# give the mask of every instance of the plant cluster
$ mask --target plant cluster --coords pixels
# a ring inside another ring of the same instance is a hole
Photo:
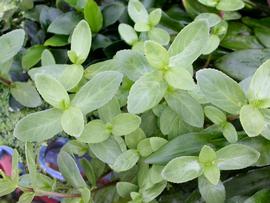
[[[12,174],[8,177],[2,170],[0,182],[0,197],[19,189],[22,193],[18,203],[31,203],[36,196],[47,196],[59,198],[64,203],[117,202],[142,203],[169,202],[195,202],[204,201],[208,203],[237,202],[266,202],[270,194],[269,183],[263,180],[269,178],[270,150],[270,53],[270,39],[269,18],[256,19],[249,17],[242,17],[241,9],[259,10],[263,12],[262,17],[267,16],[266,5],[260,2],[258,4],[243,0],[182,0],[186,13],[178,7],[171,7],[167,13],[149,4],[147,9],[147,1],[134,0],[105,3],[100,6],[93,0],[56,0],[56,8],[49,5],[36,5],[31,1],[24,1],[24,7],[20,8],[23,16],[27,19],[23,28],[14,29],[0,36],[0,81],[20,105],[30,108],[35,108],[35,112],[29,114],[18,121],[14,127],[13,136],[24,143],[25,152],[21,160],[27,164],[26,173],[22,173],[18,167],[20,156],[15,148],[12,157]],[[37,163],[39,147],[59,137],[66,136],[70,139],[61,149],[57,157],[57,165],[65,180],[64,182],[52,178],[40,169]],[[110,175],[109,184],[101,184],[104,177]],[[39,31],[34,34],[27,31],[31,28]],[[116,36],[112,31],[117,24]]]

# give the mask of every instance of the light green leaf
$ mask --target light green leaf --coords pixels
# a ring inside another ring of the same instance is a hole
[[[161,132],[165,135],[167,135],[172,132],[176,125],[178,127],[179,120],[179,116],[172,110],[168,107],[166,107],[161,113],[160,117],[159,118],[159,124]]]
[[[71,139],[73,140],[70,140],[60,149],[67,152],[71,154],[75,154],[81,157],[82,156],[86,153],[88,152],[88,145],[85,144],[80,142],[77,140]]]
[[[19,139],[25,142],[40,142],[48,139],[51,138],[58,133],[62,131],[61,122],[61,118],[62,112],[56,109],[48,109],[50,110],[46,110],[30,114],[25,117],[18,122],[15,127],[14,132],[14,136]]]
[[[240,121],[243,128],[249,137],[254,137],[260,134],[263,130],[265,125],[265,121],[262,113],[255,107],[251,105],[246,105],[242,107],[240,111]]]
[[[60,82],[65,88],[66,90],[70,90],[77,86],[81,80],[83,76],[84,72],[84,68],[80,65],[72,64],[73,65],[69,65],[64,68],[62,74],[57,78]]]
[[[200,152],[199,157],[199,161],[202,163],[210,163],[216,160],[216,152],[210,147],[206,145],[204,145]]]
[[[114,117],[119,114],[121,113],[120,105],[118,100],[115,96],[113,99],[106,104],[100,108],[99,107],[98,112],[100,119],[104,121],[105,122],[111,122],[113,118]]]
[[[204,117],[203,110],[200,104],[192,97],[187,93],[184,91],[177,90],[179,91],[168,92],[165,96],[165,99],[167,102],[170,108],[176,112],[178,114],[179,114],[182,119],[189,124],[196,127],[202,127],[204,122]]]
[[[169,162],[163,169],[161,174],[164,179],[170,182],[175,183],[181,183],[186,182],[198,177],[202,174],[202,168],[199,162],[197,157],[191,156],[183,156],[174,159]]]
[[[195,88],[195,83],[193,79],[191,74],[186,70],[183,68],[171,68],[167,71],[166,72],[164,77],[166,81],[167,81],[169,85],[177,89],[187,90],[191,90]]]
[[[104,71],[113,71],[111,70],[119,71],[119,68],[114,59],[110,59],[108,60],[103,61],[93,64],[92,64],[85,69],[84,76],[85,78],[90,79],[97,74]]]
[[[67,93],[63,85],[54,78],[52,76],[43,74],[40,74],[35,77],[35,83],[38,91],[46,102],[55,107],[55,108],[64,109],[68,107],[70,103],[69,95]]]
[[[24,106],[33,108],[41,105],[42,103],[42,101],[37,91],[31,82],[30,81],[28,82],[15,82],[12,84],[16,85],[12,88],[11,89],[11,93],[12,95],[15,99],[17,101]]]
[[[35,77],[39,74],[45,74],[50,75],[56,79],[59,79],[62,74],[66,68],[74,65],[62,64],[52,64],[54,65],[49,65],[36,68],[34,68],[28,71],[28,73],[33,81],[34,79],[35,81]]]
[[[137,150],[139,151],[140,155],[144,157],[148,156],[155,151],[159,149],[159,148],[167,143],[167,140],[163,138],[159,137],[149,137],[151,138],[146,138],[140,141],[137,146]]]
[[[132,114],[126,113],[122,113],[120,114],[119,114],[112,119],[112,133],[113,135],[118,136],[126,135],[133,132],[137,129],[139,128],[141,122],[141,118],[138,116]]]
[[[94,154],[97,158],[106,163],[112,165],[115,161],[122,153],[121,149],[117,141],[112,137],[111,137],[106,140],[106,141],[99,143],[91,145],[90,144],[90,149]]]
[[[120,196],[124,198],[126,198],[130,197],[130,193],[133,192],[137,191],[138,187],[138,186],[128,182],[117,182],[116,187],[117,192],[119,195]]]
[[[71,50],[69,51],[68,52],[69,59],[75,64],[82,64],[87,58],[90,51],[92,39],[92,36],[90,28],[88,24],[85,20],[81,20],[76,26],[73,32],[71,39]],[[92,1],[87,1],[90,2]]]
[[[86,6],[84,8],[84,17],[90,26],[92,31],[95,33],[97,33],[102,28],[103,24],[103,16],[101,12],[100,8],[94,0],[88,0]]]
[[[13,58],[3,63],[0,62],[0,68],[1,66],[0,70],[0,74],[1,76],[6,78],[9,79],[10,79],[10,75],[9,72],[11,69],[13,62]]]
[[[19,177],[19,172],[20,172],[18,167],[19,165],[19,155],[17,150],[15,148],[13,151],[11,165],[12,169],[11,176],[13,180],[17,181]]]
[[[151,71],[153,69],[147,61],[145,56],[141,53],[137,51],[133,50],[120,50],[122,51],[118,51],[114,58],[118,67],[121,67],[121,70],[130,80],[135,81],[137,80],[146,73]]]
[[[196,16],[195,20],[198,21],[198,20],[202,20],[206,21],[209,27],[209,28],[213,27],[221,22],[222,18],[216,14],[214,13],[203,13],[199,14],[198,16]],[[215,1],[217,0],[212,0]]]
[[[17,203],[32,203],[33,200],[35,196],[35,193],[33,192],[26,192],[22,194],[19,199]]]
[[[162,169],[163,171],[164,166],[160,165],[152,165],[152,166],[149,171],[150,181],[151,179],[152,184],[156,184],[163,181],[163,179],[161,175]]]
[[[131,133],[127,135],[125,135],[125,141],[127,146],[132,149],[136,149],[139,142],[145,138],[146,138],[144,131],[140,128],[138,128],[138,129]]]
[[[149,64],[155,68],[160,69],[167,67],[169,62],[169,55],[167,51],[164,47],[157,43],[149,40],[144,43],[144,52]]]
[[[226,122],[227,119],[225,114],[220,110],[217,108],[213,106],[206,106],[205,108],[204,106],[204,111],[207,118],[211,120],[213,123],[217,124],[221,124],[225,122]]]
[[[225,188],[221,181],[216,185],[215,185],[211,183],[203,176],[202,176],[198,178],[198,185],[200,193],[203,199],[208,203],[224,203],[225,201]]]
[[[245,168],[252,165],[257,162],[258,159],[260,155],[260,153],[252,148],[245,145],[239,144],[231,144],[224,147],[217,151],[217,164],[220,170],[236,170]]]
[[[139,52],[143,52],[144,46],[144,41],[139,41],[133,44],[135,45],[132,46],[132,50],[138,51]]]
[[[220,39],[217,35],[214,34],[210,35],[210,36],[205,47],[202,52],[203,55],[208,55],[217,49],[220,43]]]
[[[128,4],[128,13],[130,17],[133,21],[137,23],[138,22],[146,22],[144,23],[148,22],[148,15],[147,11],[144,7],[142,3],[138,0],[130,0]]]
[[[165,30],[160,28],[154,27],[156,28],[152,28],[148,33],[148,36],[150,40],[154,41],[162,45],[167,45],[170,41],[170,37],[169,33]]]
[[[160,9],[154,9],[154,10],[150,12],[149,17],[149,23],[152,27],[157,25],[160,21],[162,14],[162,10]]]
[[[105,104],[111,100],[116,93],[119,87],[122,80],[122,74],[118,72],[114,71],[106,71],[99,73],[96,75],[81,88],[80,89],[78,93],[76,94],[71,103],[75,106],[79,107],[82,110],[83,114],[86,114],[101,107]]]
[[[243,1],[241,0],[220,0],[216,7],[218,10],[227,11],[234,11],[242,9],[245,5]]]
[[[0,63],[4,63],[12,58],[19,52],[23,45],[25,37],[25,33],[23,29],[16,29],[1,36],[0,39],[0,48],[1,46],[0,55]]]
[[[76,86],[80,81],[83,75],[84,71],[83,67],[81,65],[71,64],[52,64],[54,65],[49,65],[31,69],[28,73],[33,80],[35,80],[35,77],[39,74],[46,74],[51,76],[58,80],[65,88],[66,90],[70,90]]]
[[[208,103],[207,99],[201,91],[198,85],[196,84],[194,89],[193,89],[187,92],[189,93],[189,94],[201,104],[208,104],[209,102]]]
[[[162,79],[162,75],[159,73],[155,72],[151,72],[146,74],[139,78],[133,85],[130,90],[128,97],[128,102],[127,107],[129,112],[132,113],[136,114],[144,112],[152,108],[158,104],[163,97],[165,93],[167,86]]]
[[[136,42],[138,41],[138,37],[136,31],[131,26],[127,24],[121,23],[118,28],[118,31],[121,37],[127,44],[132,45]]]
[[[236,143],[238,139],[238,135],[236,130],[234,126],[230,123],[228,122],[227,121],[223,127],[222,131],[224,136],[228,142],[232,143]]]
[[[164,135],[168,135],[168,139],[171,139],[179,135],[184,134],[188,132],[196,130],[197,129],[184,122],[183,120],[179,115],[170,108],[168,107],[166,107],[162,112],[159,118],[159,126],[161,131]]]
[[[114,171],[119,172],[126,171],[130,169],[136,164],[139,159],[139,153],[135,150],[131,149],[124,152],[119,156],[117,157],[115,161],[111,166],[111,167]]]
[[[150,202],[160,195],[166,187],[167,186],[167,182],[165,181],[161,181],[163,182],[160,182],[151,186],[152,187],[145,188],[142,190],[140,190],[142,197],[144,202]]]
[[[270,106],[270,85],[269,76],[268,76],[270,73],[270,60],[268,60],[265,62],[257,69],[252,78],[250,84],[248,91],[248,99],[251,101],[249,102],[253,102],[258,105],[258,107],[266,108]]]
[[[217,5],[218,1],[219,0],[197,0],[204,5],[211,7],[215,7]]]
[[[106,127],[106,126],[103,121],[99,120],[92,120],[86,125],[81,135],[78,139],[80,141],[86,143],[99,143],[105,141],[110,136],[110,132]]]
[[[209,30],[207,23],[203,21],[194,21],[182,29],[176,37],[171,45],[169,49],[169,52],[170,56],[174,56],[170,59],[170,64],[174,64],[173,67],[178,66],[180,66],[177,64],[191,64],[201,55],[202,51],[205,46],[205,42],[208,40]],[[183,54],[185,57],[185,61],[181,61],[183,58]]]
[[[81,194],[81,196],[83,203],[89,203],[91,198],[91,193],[90,189],[89,189],[86,187],[82,188],[79,189],[79,190]]]
[[[149,24],[145,22],[139,22],[135,23],[134,27],[135,31],[140,32],[145,32],[150,31],[151,28]]]
[[[216,106],[229,113],[234,114],[239,114],[240,108],[246,103],[246,99],[244,94],[239,84],[229,77],[223,73],[219,71],[212,69],[205,69],[197,72],[196,76],[198,84],[203,94],[204,94],[208,101],[209,101]]]
[[[53,54],[47,49],[45,49],[42,53],[41,58],[41,62],[42,66],[51,65],[55,64],[55,60]]]
[[[9,178],[3,178],[5,179],[0,179],[0,197],[4,196],[13,192],[17,187],[17,183],[12,180]]]
[[[34,152],[33,144],[28,142],[25,145],[25,151],[27,167],[30,175],[31,183],[34,186],[32,187],[37,187],[37,176],[36,159],[36,154]]]
[[[76,107],[70,106],[69,108],[64,111],[62,116],[61,119],[61,124],[64,131],[68,134],[75,137],[79,137],[83,131],[84,129],[84,118],[82,113],[80,109]]]
[[[204,175],[207,179],[210,182],[215,185],[217,185],[219,183],[220,179],[220,171],[216,164],[212,164],[208,165],[204,165],[203,168]]]
[[[60,171],[65,178],[66,181],[74,187],[77,188],[81,188],[86,187],[86,184],[80,173],[80,171],[75,161],[71,155],[64,151],[61,151],[58,155],[57,160],[58,166]]]

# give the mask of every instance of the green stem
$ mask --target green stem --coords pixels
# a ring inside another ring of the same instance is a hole
[[[207,68],[209,65],[211,61],[212,55],[210,53],[210,56],[209,54],[206,62],[203,67],[203,68]]]
[[[66,198],[72,198],[81,197],[81,194],[67,194],[55,192],[51,192],[39,190],[35,190],[35,193],[36,191],[37,195],[42,196],[49,196],[53,197]]]
[[[81,197],[81,194],[66,194],[62,193],[54,192],[39,190],[34,190],[31,188],[21,188],[21,187],[19,188],[23,191],[29,192],[33,192],[35,193],[39,196],[49,196],[53,197],[66,198],[72,198]]]

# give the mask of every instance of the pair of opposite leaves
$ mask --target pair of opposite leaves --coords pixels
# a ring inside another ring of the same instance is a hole
[[[154,10],[149,14],[144,6],[140,1],[136,0],[130,0],[128,4],[128,13],[131,19],[135,22],[134,29],[130,25],[126,24],[123,23],[119,25],[118,30],[121,37],[126,43],[130,45],[135,49],[140,50],[141,47],[143,47],[143,41],[140,40],[136,32],[141,32],[146,35],[147,35],[148,39],[155,41],[163,45],[167,45],[168,44],[170,40],[170,36],[168,32],[158,27],[156,27],[160,21],[162,13],[162,9],[156,9]]]
[[[240,121],[244,130],[248,136],[253,137],[259,135],[265,131],[269,122],[267,117],[268,113],[268,109],[266,109],[270,107],[270,76],[270,60],[267,60],[258,68],[252,77],[250,82],[248,86],[248,90],[244,93],[239,84],[235,81],[223,73],[217,70],[211,69],[206,69],[198,71],[196,74],[197,81],[200,89],[209,102],[223,110],[231,114],[236,115],[240,115]],[[268,132],[264,136],[269,137]]]
[[[172,43],[168,51],[163,47],[157,43],[150,41],[145,42],[145,49],[144,49],[147,60],[153,69],[153,70],[142,74],[140,78],[132,85],[128,98],[128,105],[127,105],[129,112],[138,114],[150,109],[157,105],[164,96],[169,86],[173,89],[190,90],[194,88],[195,84],[189,71],[191,69],[193,63],[202,53],[205,43],[209,38],[209,29],[205,21],[196,21],[191,23],[180,32]]]
[[[30,114],[18,122],[14,130],[14,136],[24,141],[42,141],[52,137],[63,130],[69,134],[76,137],[80,135],[84,128],[84,116],[88,113],[93,111],[99,108],[111,100],[116,93],[122,80],[122,74],[115,71],[107,71],[98,74],[86,83],[75,95],[71,101],[66,90],[60,82],[51,76],[43,74],[38,74],[35,78],[36,86],[43,99],[54,107],[54,108],[47,110]]]

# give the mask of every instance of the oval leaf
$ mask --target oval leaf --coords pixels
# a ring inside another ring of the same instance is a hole
[[[196,178],[202,174],[202,168],[199,163],[198,158],[193,156],[182,156],[184,157],[179,157],[172,160],[164,167],[161,174],[164,179],[170,182],[177,183],[181,183],[189,181],[195,178]]]
[[[116,93],[119,87],[122,80],[122,74],[118,72],[114,71],[106,71],[99,73],[96,75],[82,87],[72,100],[73,105],[78,107],[82,110],[83,114],[86,114],[90,112],[99,108],[111,100]]]
[[[53,76],[42,74],[40,74],[35,77],[35,82],[38,92],[40,93],[44,100],[53,106],[60,109],[64,109],[69,106],[70,101],[69,96],[66,91],[62,84],[52,77]]]
[[[260,153],[255,150],[252,148],[245,145],[239,144],[230,144],[217,151],[217,163],[220,170],[236,170],[245,168],[252,165],[253,164],[259,159]]]
[[[58,133],[62,131],[61,122],[61,118],[62,112],[56,109],[50,109],[48,110],[42,111],[30,114],[25,117],[18,122],[15,127],[14,132],[14,136],[19,139],[25,142],[40,142],[48,139],[52,137]]]
[[[239,114],[240,108],[246,103],[246,99],[244,94],[239,84],[229,77],[223,73],[219,71],[212,69],[205,69],[197,72],[196,76],[198,83],[199,86],[202,92],[208,100],[209,101],[213,104],[227,112],[233,114]]]

